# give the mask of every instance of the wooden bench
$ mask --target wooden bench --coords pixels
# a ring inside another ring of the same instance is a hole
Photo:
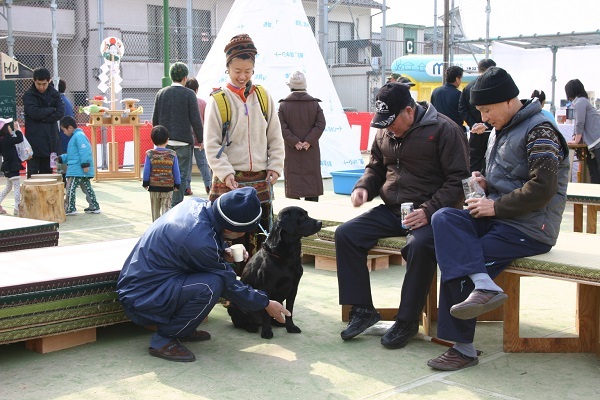
[[[505,352],[590,352],[600,354],[600,237],[592,234],[561,232],[557,244],[549,253],[515,260],[496,280],[509,296],[504,306],[479,317],[478,321],[504,321],[503,332],[503,346]],[[520,277],[532,276],[563,280],[577,283],[577,307],[576,328],[579,333],[579,337],[523,338],[519,334]],[[430,324],[437,319],[437,279],[434,277],[423,313],[422,323],[426,334],[429,334]],[[399,252],[398,248],[404,245],[404,238],[387,238],[382,240],[389,251]],[[334,243],[335,226],[320,230],[318,237],[323,242]],[[384,320],[393,320],[397,312],[397,308],[377,308]],[[348,321],[350,306],[344,305],[342,309],[342,320]]]
[[[388,254],[393,261],[395,265],[404,265],[401,254],[401,250],[406,243],[406,237],[390,237],[379,239],[376,244],[368,254]],[[422,324],[425,334],[429,335],[432,321],[437,320],[437,270],[433,278],[429,294],[427,298],[420,323]],[[335,258],[335,231],[338,226],[331,226],[322,229],[317,235],[318,239],[311,244],[313,247],[309,247],[305,251],[303,243],[303,251],[318,253],[318,252],[331,254]],[[398,308],[377,308],[383,320],[395,320]],[[349,321],[350,305],[342,305],[342,320],[346,322]],[[317,251],[314,247],[322,246]]]
[[[378,199],[359,207],[352,206],[348,197],[340,197],[339,201],[333,204],[328,202],[326,206],[317,202],[310,202],[286,198],[274,200],[273,205],[275,215],[282,209],[289,206],[296,206],[301,207],[307,211],[310,217],[323,221],[323,228],[332,227],[337,226],[346,221],[362,214],[382,202]],[[303,262],[314,262],[316,269],[336,271],[335,254],[335,248],[333,244],[327,241],[319,242],[318,234],[310,237],[302,239]],[[370,271],[380,270],[388,268],[390,264],[397,265],[402,265],[402,257],[397,252],[391,251],[385,251],[384,247],[374,249],[369,252],[368,261],[368,267]]]
[[[59,237],[59,225],[57,222],[45,221],[25,218],[7,217],[0,217],[0,252],[5,252],[26,249],[57,246]]]
[[[509,295],[504,307],[503,347],[505,352],[590,352],[600,355],[600,237],[594,234],[561,232],[557,243],[549,253],[516,260],[500,276],[505,275],[504,291]],[[522,338],[519,333],[520,279],[528,276],[534,276],[568,281],[577,283],[576,314],[575,326],[578,333],[578,337],[532,337]]]
[[[128,321],[117,298],[116,283],[124,262],[138,239],[119,240],[62,247],[41,248],[11,252],[0,253],[0,275],[2,279],[0,285],[0,344],[25,341],[26,348],[42,353],[46,353],[95,341],[97,327]]]
[[[584,206],[585,204],[587,213],[586,220],[586,233],[597,233],[597,215],[600,210],[600,188],[594,184],[579,183],[569,182],[567,190],[567,201],[573,203],[574,218],[573,219],[573,228],[574,232],[583,232],[583,222]]]

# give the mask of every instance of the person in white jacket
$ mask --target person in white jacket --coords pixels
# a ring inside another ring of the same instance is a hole
[[[252,40],[247,34],[240,34],[233,37],[225,47],[226,66],[230,81],[207,100],[204,123],[204,145],[208,162],[213,174],[213,180],[208,200],[214,201],[221,195],[242,186],[252,186],[257,190],[263,209],[260,225],[256,231],[249,232],[237,241],[247,248],[251,255],[258,249],[266,237],[258,234],[270,229],[272,221],[272,186],[282,174],[284,158],[284,143],[276,106],[272,98],[263,88],[257,89],[251,80],[254,73],[256,49]],[[217,94],[230,110],[231,121],[223,121],[216,98]],[[223,134],[223,124],[229,122],[227,134]],[[266,94],[266,98],[260,98],[258,90]],[[239,264],[237,272],[241,273],[243,265]]]

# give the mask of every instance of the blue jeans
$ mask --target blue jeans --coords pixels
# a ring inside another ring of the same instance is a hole
[[[180,146],[171,146],[167,145],[167,148],[171,149],[175,151],[178,159],[178,163],[180,172],[181,182],[180,186],[179,191],[174,191],[172,201],[172,208],[178,204],[183,200],[185,191],[188,187],[188,177],[191,170],[192,150],[192,145]]]
[[[205,154],[205,150],[194,147],[193,149],[193,153],[196,163],[198,169],[201,174],[204,184],[205,188],[210,188],[212,180],[212,173],[209,167]],[[193,165],[190,161],[189,174],[188,173],[187,187],[191,189],[191,183],[192,169]]]
[[[468,276],[475,273],[488,273],[493,279],[515,259],[540,254],[547,253],[553,246],[532,239],[517,229],[493,218],[473,218],[468,211],[449,208],[442,208],[433,215],[431,221],[433,228],[437,259],[441,273],[438,320],[438,337],[462,343],[472,343],[475,331],[476,319],[462,320],[452,317],[449,311],[452,306],[465,300],[474,289],[474,284]]]

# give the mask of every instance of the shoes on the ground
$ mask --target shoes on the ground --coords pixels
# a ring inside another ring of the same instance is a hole
[[[351,339],[365,331],[368,328],[378,322],[381,318],[379,312],[374,309],[352,306],[349,316],[350,320],[345,330],[340,333],[342,340],[347,340]]]
[[[195,355],[188,349],[180,343],[178,339],[174,339],[159,349],[149,348],[148,349],[150,355],[161,358],[171,361],[182,362],[191,362],[195,361]]]
[[[392,349],[398,349],[404,347],[408,342],[408,340],[417,334],[419,329],[419,325],[418,321],[409,321],[397,320],[392,327],[388,329],[381,339],[381,343],[384,347]]]
[[[190,188],[187,188],[184,193],[185,196],[189,196],[194,194],[193,193]]]
[[[83,210],[85,211],[84,212],[88,214],[100,214],[101,212],[100,208],[93,209],[91,208],[87,208]]]
[[[13,211],[13,215],[15,216],[19,216],[19,211],[16,207]]]
[[[456,318],[464,320],[475,318],[500,306],[505,302],[508,297],[505,293],[501,292],[477,290],[473,290],[466,300],[451,307],[450,314]]]
[[[434,359],[430,359],[427,363],[428,366],[435,369],[445,371],[454,371],[469,367],[474,366],[478,364],[478,357],[470,357],[463,354],[459,351],[453,348],[451,348],[440,356]]]
[[[67,216],[71,216],[76,215],[78,214],[77,210],[72,210],[74,211],[67,211],[66,214]]]
[[[193,342],[206,341],[211,339],[211,336],[209,332],[198,330],[199,331],[195,331],[191,334],[185,337],[179,338],[180,343],[181,342]]]
[[[7,211],[5,210],[0,206],[0,214],[7,214]]]

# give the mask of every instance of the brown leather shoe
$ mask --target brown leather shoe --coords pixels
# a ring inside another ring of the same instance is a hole
[[[185,337],[179,338],[180,343],[181,342],[193,342],[206,341],[211,339],[211,337],[210,333],[205,331],[199,330],[200,331],[195,331],[191,334]]]
[[[486,292],[479,290],[474,290],[467,298],[466,300],[451,307],[450,313],[453,317],[464,320],[475,318],[502,305],[508,297],[505,293],[499,292]]]
[[[178,341],[177,339],[174,339],[162,347],[158,349],[150,348],[148,350],[150,355],[161,358],[171,361],[182,362],[191,362],[195,361],[195,355]]]
[[[450,349],[437,358],[429,360],[427,363],[428,366],[435,369],[445,371],[453,371],[477,365],[478,363],[478,357],[469,357],[463,354],[454,348],[450,348]]]

